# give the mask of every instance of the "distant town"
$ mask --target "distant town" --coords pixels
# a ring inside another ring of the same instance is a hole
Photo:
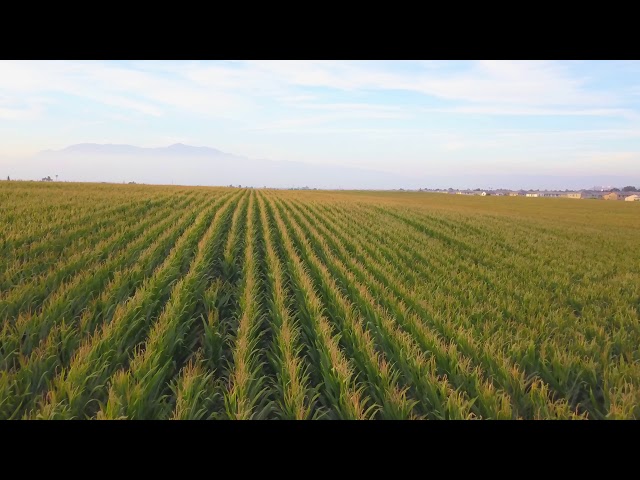
[[[417,190],[419,191],[447,194],[464,195],[489,196],[509,196],[514,197],[518,196],[529,197],[559,198],[586,199],[614,200],[633,201],[640,201],[640,192],[633,186],[627,186],[622,188],[608,187],[594,187],[590,189],[557,191],[559,190],[520,190],[498,189],[494,190],[488,189],[460,190],[451,188],[447,189],[430,189],[426,188]]]
[[[589,189],[575,190],[526,190],[522,189],[518,190],[504,189],[453,189],[455,188],[441,189],[420,188],[418,189],[391,189],[387,191],[425,192],[456,195],[477,196],[495,196],[557,198],[588,199],[630,201],[640,201],[640,191],[634,186],[626,186],[622,188],[607,186],[599,187],[595,186]],[[311,188],[307,186],[301,187],[275,188],[281,190],[319,190],[316,188]],[[39,181],[46,182],[52,182],[57,181],[58,175],[55,175],[55,180],[50,176],[44,177]],[[235,188],[242,188],[242,185],[228,185],[228,187]],[[134,181],[123,182],[121,183],[138,184]],[[7,181],[11,181],[11,177],[7,177]],[[245,188],[255,188],[251,186],[245,186]],[[273,188],[265,186],[263,188]],[[345,190],[341,188],[337,190]]]

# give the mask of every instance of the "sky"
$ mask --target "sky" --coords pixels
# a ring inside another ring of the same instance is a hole
[[[77,143],[127,144],[145,147],[160,147],[178,143],[209,147],[248,157],[363,168],[406,175],[533,174],[568,176],[611,174],[640,178],[640,61],[255,61],[0,61],[0,171],[7,159],[23,158],[46,149],[61,149]]]

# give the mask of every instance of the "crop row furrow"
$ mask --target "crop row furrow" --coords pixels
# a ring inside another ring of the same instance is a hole
[[[24,315],[28,317],[41,311],[50,296],[55,295],[59,289],[73,283],[77,278],[100,262],[104,261],[124,248],[139,229],[130,229],[130,217],[125,217],[115,224],[112,230],[105,232],[99,236],[99,242],[88,246],[63,259],[59,264],[51,266],[46,272],[8,291],[0,300],[0,318],[12,322],[18,322],[19,316]],[[133,212],[134,216],[144,214],[151,218],[162,215],[165,210],[161,207],[156,207],[149,209],[146,205]],[[150,219],[144,222],[149,223]]]
[[[204,300],[204,293],[210,280],[211,266],[214,261],[218,241],[224,232],[224,228],[235,201],[227,201],[216,213],[197,245],[197,252],[191,261],[185,276],[175,283],[170,296],[162,311],[152,326],[144,344],[139,345],[132,357],[123,368],[114,374],[109,381],[108,401],[97,413],[97,418],[114,419],[122,418],[137,419],[161,418],[169,415],[170,409],[163,396],[175,370],[180,350],[184,350],[188,333],[198,314],[198,308]]]
[[[375,414],[378,408],[364,393],[364,385],[359,384],[354,366],[339,347],[339,335],[334,334],[330,322],[324,314],[324,308],[307,266],[296,249],[278,210],[268,200],[267,205],[268,213],[275,223],[279,239],[287,258],[287,269],[295,295],[299,316],[306,341],[311,347],[308,351],[311,357],[311,362],[318,373],[318,380],[322,387],[320,393],[328,418],[351,419],[369,419]]]
[[[120,264],[109,271],[113,276],[101,292],[82,312],[79,318],[70,318],[63,315],[55,323],[48,334],[28,357],[21,354],[18,358],[18,370],[10,372],[6,371],[0,373],[0,377],[6,377],[0,383],[5,387],[0,389],[0,418],[17,415],[33,407],[33,401],[59,369],[67,366],[80,342],[93,332],[98,325],[109,322],[117,305],[133,294],[143,280],[149,276],[162,261],[180,234],[186,229],[193,219],[186,210],[178,212],[149,231],[142,241],[131,244],[128,256],[121,259]]]
[[[364,376],[370,394],[380,407],[378,414],[384,419],[405,419],[414,416],[413,409],[417,401],[407,397],[407,389],[398,385],[399,371],[389,363],[383,352],[377,349],[371,334],[364,326],[364,321],[348,298],[342,292],[325,263],[329,262],[323,250],[314,250],[312,243],[301,227],[295,223],[290,208],[285,209],[280,202],[278,206],[307,264],[309,265],[325,304],[328,315],[341,333],[341,342]],[[312,228],[306,231],[312,233]]]
[[[267,288],[268,293],[266,299],[269,306],[269,317],[272,323],[271,328],[275,332],[270,353],[270,357],[275,373],[274,386],[273,390],[277,392],[278,406],[281,418],[301,420],[311,418],[318,411],[314,404],[318,394],[313,391],[309,384],[309,366],[302,354],[302,346],[299,342],[301,335],[296,316],[292,311],[289,299],[291,298],[286,282],[282,265],[274,245],[274,233],[269,223],[267,216],[264,198],[261,194],[258,198],[260,205],[260,211],[265,245]]]
[[[401,325],[407,332],[421,339],[425,348],[429,345],[424,341],[430,337],[436,339],[441,336],[440,343],[445,342],[453,343],[472,363],[467,368],[481,367],[488,379],[491,379],[512,398],[517,415],[527,418],[549,415],[548,410],[563,418],[568,416],[572,413],[564,406],[551,402],[545,393],[549,388],[534,379],[530,379],[503,355],[492,349],[489,343],[478,345],[469,332],[459,329],[446,318],[442,319],[429,305],[441,295],[436,291],[431,290],[428,301],[421,299],[416,293],[405,286],[407,276],[411,277],[414,271],[421,271],[428,262],[414,257],[410,260],[404,252],[412,252],[414,256],[419,254],[398,242],[399,236],[391,239],[372,228],[366,227],[361,230],[358,245],[350,252],[367,266],[367,271],[396,298],[400,306],[396,311],[412,318],[412,311],[416,316],[413,322]],[[357,221],[355,217],[351,216],[352,225]],[[325,213],[327,219],[332,216]]]
[[[351,296],[359,299],[358,307],[368,320],[371,329],[378,334],[379,342],[390,351],[402,352],[402,343],[397,339],[402,337],[399,325],[404,325],[413,338],[418,339],[420,347],[424,352],[429,352],[436,360],[437,371],[433,373],[431,382],[444,384],[444,392],[453,392],[457,389],[463,389],[457,403],[467,407],[453,411],[445,412],[444,405],[452,405],[456,403],[452,400],[446,403],[447,397],[443,397],[438,404],[438,414],[442,417],[467,417],[468,404],[476,415],[485,418],[511,418],[512,414],[508,397],[496,390],[492,384],[484,379],[478,369],[471,368],[469,360],[460,355],[453,344],[446,345],[432,331],[425,329],[421,319],[404,308],[404,304],[393,295],[384,285],[377,281],[343,244],[353,245],[341,232],[331,231],[324,225],[329,221],[326,217],[311,216],[310,209],[301,209],[301,205],[297,204],[297,210],[301,216],[305,228],[312,232],[318,228],[323,239],[332,247],[335,258],[335,275],[343,279],[343,283]],[[394,360],[399,364],[410,366],[415,361],[410,357],[395,356]],[[418,385],[425,377],[411,377],[410,382]],[[465,391],[476,402],[465,400]],[[453,384],[454,388],[446,387],[447,380]],[[414,366],[406,371],[416,371]],[[368,264],[374,262],[369,257]],[[441,375],[439,381],[435,375]]]
[[[78,349],[68,368],[64,370],[53,380],[50,389],[33,416],[39,418],[80,418],[94,415],[106,399],[108,380],[115,371],[127,362],[130,354],[156,319],[157,312],[161,309],[170,296],[176,284],[185,273],[195,253],[195,248],[219,208],[230,199],[223,197],[214,197],[211,206],[202,210],[194,220],[193,224],[178,240],[165,260],[137,291],[134,296],[117,306],[111,321],[84,342]]]

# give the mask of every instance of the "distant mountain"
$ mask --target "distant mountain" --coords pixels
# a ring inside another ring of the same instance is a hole
[[[170,154],[193,155],[219,155],[225,153],[216,149],[208,147],[198,147],[177,143],[166,147],[148,148],[122,144],[105,144],[83,143],[69,146],[61,150],[48,150],[40,153],[53,154],[63,153],[102,154],[112,155],[143,154]]]
[[[464,172],[448,175],[430,175],[428,169],[429,161],[425,161],[425,174],[412,176],[358,168],[249,158],[224,152],[211,147],[198,147],[178,143],[166,147],[148,148],[129,145],[84,143],[69,146],[61,150],[47,150],[28,158],[6,163],[8,170],[0,175],[16,178],[39,180],[44,177],[58,175],[59,180],[98,182],[125,182],[134,181],[138,183],[194,185],[235,185],[283,188],[300,187],[338,189],[416,189],[420,188],[489,189],[583,189],[595,184],[623,186],[640,184],[640,179],[614,175],[566,176],[516,174],[486,174],[480,175]]]
[[[30,177],[38,179],[45,175],[59,175],[60,180],[122,182],[197,185],[238,185],[259,187],[264,186],[283,188],[307,186],[311,188],[401,188],[411,181],[409,177],[376,171],[347,167],[249,158],[224,152],[214,148],[192,146],[179,143],[167,147],[146,148],[129,145],[103,144],[76,144],[57,151],[47,150],[21,162],[21,168],[30,170]]]
[[[210,147],[199,147],[191,146],[180,143],[177,143],[164,148],[148,149],[151,150],[155,150],[161,152],[167,152],[186,155],[232,155]]]
[[[44,153],[51,155],[63,153],[68,153],[72,154],[76,153],[81,154],[138,154],[145,150],[145,149],[139,147],[128,145],[106,144],[102,145],[98,144],[84,143],[69,146],[59,151],[49,150]]]

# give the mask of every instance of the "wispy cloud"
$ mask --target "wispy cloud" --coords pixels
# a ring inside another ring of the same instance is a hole
[[[331,106],[308,102],[319,97],[319,92],[313,95],[296,92],[295,87],[310,87],[349,91],[404,91],[463,103],[440,111],[505,115],[592,115],[629,114],[628,109],[620,108],[622,101],[616,93],[589,89],[585,80],[571,76],[566,65],[556,62],[497,61],[472,62],[466,68],[441,71],[416,62],[416,69],[409,71],[394,71],[388,63],[325,61],[254,61],[214,64],[199,62],[165,63],[150,62],[147,70],[145,63],[135,62],[128,66],[118,63],[90,61],[82,62],[22,62],[0,61],[0,91],[17,94],[63,93],[153,116],[163,115],[169,107],[214,116],[233,110],[256,108],[255,99],[279,96],[283,103],[298,108],[314,109],[347,108],[354,110],[373,107],[351,102]],[[549,107],[574,107],[568,111]]]
[[[426,108],[422,110],[425,112],[431,112],[455,114],[489,115],[506,116],[581,116],[620,117],[635,121],[640,120],[640,116],[635,110],[620,108],[587,108],[583,109],[567,108],[563,109],[557,108],[541,108],[525,106],[520,107],[496,105],[485,106],[483,105],[474,105],[470,106],[463,106],[443,108]]]
[[[404,119],[411,118],[412,114],[398,107],[370,104],[325,103],[323,104],[297,104],[296,108],[309,111],[302,116],[288,116],[285,118],[248,128],[248,130],[286,130],[291,131],[292,128],[308,126],[317,126],[329,124],[344,120],[352,120],[363,119],[367,120],[380,119]],[[326,112],[318,114],[317,111]]]
[[[63,94],[73,97],[84,98],[111,107],[116,107],[136,113],[157,116],[167,114],[168,109],[179,109],[192,113],[224,116],[225,109],[246,107],[247,102],[243,97],[227,92],[210,89],[196,82],[190,82],[183,77],[172,77],[125,67],[120,65],[94,61],[82,62],[21,62],[2,61],[0,65],[0,92],[4,92],[8,95],[49,94]]]
[[[542,106],[549,105],[607,105],[616,104],[620,101],[615,93],[596,91],[588,88],[584,79],[572,77],[566,65],[557,62],[535,61],[484,61],[472,62],[469,68],[443,72],[431,69],[409,73],[382,70],[380,65],[367,62],[338,62],[320,61],[306,62],[284,61],[262,61],[249,63],[257,70],[279,78],[290,84],[348,90],[398,90],[411,91],[442,98],[470,102]]]
[[[616,167],[631,170],[634,157],[607,157],[603,152],[640,152],[640,83],[637,79],[640,62],[485,61],[121,61],[0,61],[0,147],[4,152],[35,150],[61,145],[106,139],[110,143],[127,143],[156,147],[174,140],[215,147],[240,154],[259,152],[260,156],[380,167],[385,161],[391,169],[414,172],[430,162],[443,169],[516,167],[523,165],[573,165],[579,161],[599,169],[608,158]]]

